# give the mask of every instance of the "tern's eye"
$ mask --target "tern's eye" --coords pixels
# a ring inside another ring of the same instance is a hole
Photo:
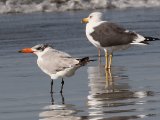
[[[37,50],[41,50],[43,48],[39,47],[38,46]]]

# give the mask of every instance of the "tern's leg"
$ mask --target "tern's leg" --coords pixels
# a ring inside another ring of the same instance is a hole
[[[53,93],[53,78],[51,81],[51,88],[50,93]]]
[[[101,57],[101,50],[102,49],[98,48],[98,57]]]
[[[108,58],[109,54],[108,56],[108,50],[105,51],[105,56],[106,62],[105,69],[108,69],[109,63]]]
[[[51,94],[51,102],[52,106],[54,104],[54,100],[52,92]]]
[[[62,100],[62,104],[65,104],[65,100],[62,92],[61,94]]]
[[[109,64],[108,69],[112,68],[111,67],[113,54],[112,52],[109,56]]]
[[[62,94],[63,90],[64,81],[62,77],[61,88],[60,94],[61,92]]]

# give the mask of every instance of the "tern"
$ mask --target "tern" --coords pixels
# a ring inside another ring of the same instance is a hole
[[[61,93],[62,93],[64,82],[64,80],[62,80],[66,77],[69,77],[73,75],[74,75],[75,71],[82,66],[87,65],[85,64],[92,60],[89,60],[89,57],[85,57],[81,59],[74,58],[70,55],[67,53],[54,49],[51,45],[45,44],[40,44],[30,48],[25,48],[19,51],[21,53],[33,53],[38,56],[37,63],[39,68],[45,73],[51,77],[51,91],[49,92],[53,93],[53,80],[60,78],[62,79],[61,86],[60,94]]]

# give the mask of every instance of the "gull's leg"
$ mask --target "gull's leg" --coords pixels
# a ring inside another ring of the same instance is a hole
[[[98,48],[98,57],[101,57],[101,50],[102,49]]]
[[[113,54],[112,52],[109,56],[109,62],[108,69],[112,68],[111,67],[113,55]]]
[[[61,92],[62,94],[63,90],[64,81],[62,77],[61,88],[60,94]]]
[[[109,54],[108,56],[108,50],[105,51],[105,56],[106,62],[105,69],[108,69],[109,63],[108,58]]]
[[[50,93],[53,93],[53,78],[51,81],[51,88]]]

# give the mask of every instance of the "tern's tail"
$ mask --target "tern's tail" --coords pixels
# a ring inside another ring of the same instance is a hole
[[[89,57],[85,57],[81,59],[77,59],[79,60],[79,65],[83,66],[87,64],[87,63],[91,61],[96,61],[94,60],[90,60]]]

